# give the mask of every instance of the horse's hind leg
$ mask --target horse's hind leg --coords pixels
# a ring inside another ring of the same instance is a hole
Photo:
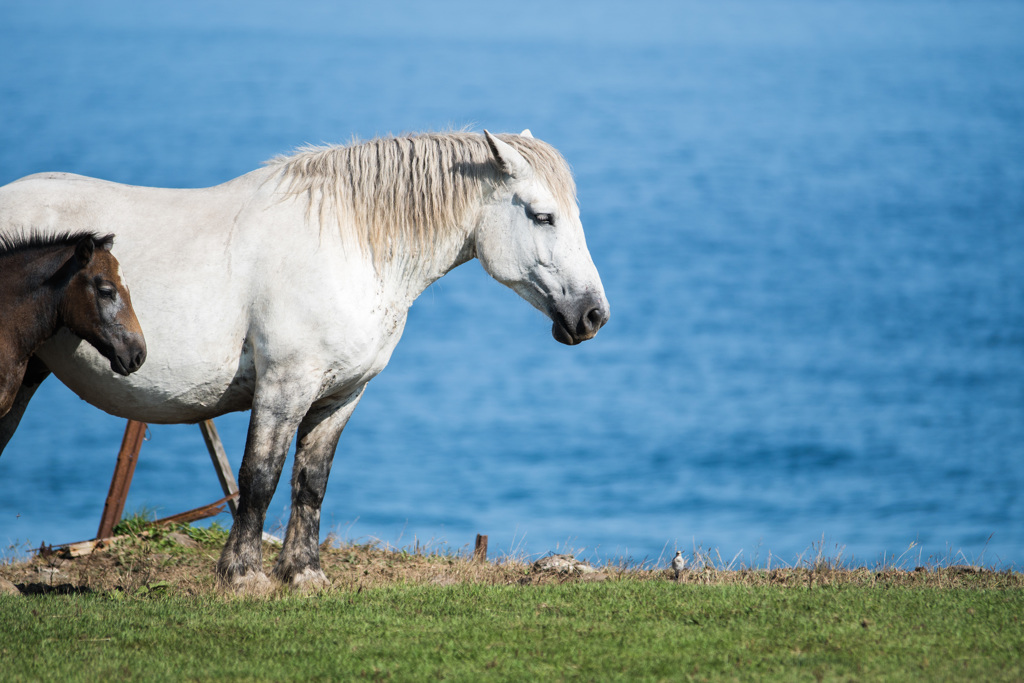
[[[245,451],[238,475],[239,499],[234,522],[217,567],[220,580],[238,592],[261,593],[269,591],[272,587],[262,568],[262,535],[267,509],[278,483],[289,445],[302,417],[311,403],[296,383],[275,382],[269,389],[266,383],[258,387],[252,409]]]
[[[315,407],[309,411],[299,427],[297,448],[292,477],[292,498],[290,516],[284,545],[273,570],[274,576],[281,581],[303,589],[318,589],[330,587],[330,583],[321,568],[319,550],[320,511],[335,451],[341,434],[361,395],[361,391],[356,396],[344,402]]]
[[[29,361],[20,386],[15,396],[13,404],[10,410],[0,418],[0,454],[2,454],[19,425],[30,400],[42,382],[49,376],[50,372],[43,362],[33,355]]]

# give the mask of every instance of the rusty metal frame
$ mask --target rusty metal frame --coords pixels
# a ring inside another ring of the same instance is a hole
[[[121,518],[147,427],[146,423],[128,420],[96,538],[97,540],[112,537],[114,528]],[[184,523],[213,516],[221,512],[226,502],[233,517],[237,510],[238,487],[222,443],[212,420],[205,420],[199,424],[206,445],[225,496],[220,501],[159,520],[154,524],[161,524],[175,522]]]

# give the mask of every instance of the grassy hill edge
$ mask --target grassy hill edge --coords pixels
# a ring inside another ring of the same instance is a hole
[[[715,561],[709,553],[693,553],[678,576],[671,569],[634,566],[624,561],[593,567],[568,555],[552,555],[536,561],[506,557],[493,561],[474,561],[473,557],[447,548],[389,549],[373,543],[351,544],[329,538],[321,546],[321,565],[333,585],[331,591],[356,591],[399,584],[447,586],[456,584],[535,585],[613,581],[666,581],[681,584],[804,587],[835,585],[928,588],[1003,589],[1024,588],[1024,573],[963,564],[937,564],[916,567],[878,566],[873,568],[844,565],[840,559],[817,554],[798,566],[767,569],[754,567],[732,568]],[[149,529],[142,523],[129,521],[118,527],[119,538],[89,555],[73,558],[60,551],[38,553],[26,561],[0,563],[0,581],[17,588],[19,594],[76,593],[117,593],[128,596],[155,590],[182,595],[198,595],[218,592],[214,568],[228,531],[215,524],[205,529],[188,525]],[[268,575],[278,551],[276,544],[264,543],[264,564]]]

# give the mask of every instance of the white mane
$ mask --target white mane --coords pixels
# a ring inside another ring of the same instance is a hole
[[[500,181],[484,136],[472,133],[454,132],[380,138],[351,145],[303,148],[290,155],[274,158],[266,164],[282,171],[282,181],[291,194],[306,195],[310,213],[317,213],[322,226],[334,220],[344,236],[354,237],[371,252],[378,267],[397,243],[428,252],[455,227],[465,223],[467,211],[478,205],[486,184]],[[505,134],[497,136],[520,152],[565,208],[576,205],[576,190],[569,166],[555,148],[534,138]]]

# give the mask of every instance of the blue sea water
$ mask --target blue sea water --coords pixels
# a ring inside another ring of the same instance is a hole
[[[372,383],[342,439],[323,510],[323,530],[348,539],[461,547],[488,533],[492,554],[536,555],[569,549],[591,559],[660,560],[698,548],[744,564],[797,563],[821,550],[854,563],[952,561],[1021,568],[1024,550],[1024,5],[1015,2],[847,1],[518,3],[516,10],[467,2],[291,2],[76,3],[0,1],[0,184],[40,170],[70,171],[138,185],[197,187],[223,182],[299,145],[448,127],[517,132],[526,127],[561,150],[574,167],[588,241],[612,305],[612,320],[594,341],[570,349],[552,341],[546,319],[470,263],[445,277],[418,299],[391,365]],[[41,388],[0,463],[0,542],[15,547],[80,540],[94,536],[125,423],[86,405],[52,378]],[[151,426],[126,507],[170,514],[211,502],[221,494],[197,427]],[[247,414],[217,419],[234,467],[240,462]],[[282,484],[267,516],[270,531],[287,521],[288,488]]]

